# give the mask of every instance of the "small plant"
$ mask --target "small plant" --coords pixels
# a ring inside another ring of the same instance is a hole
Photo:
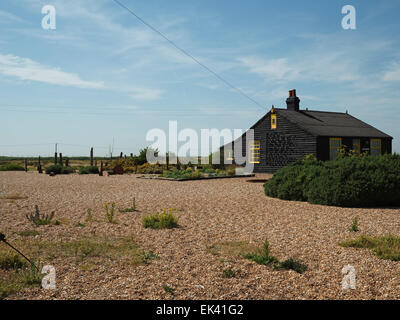
[[[148,263],[149,260],[154,260],[159,258],[159,256],[153,252],[151,251],[149,252],[143,252],[143,261],[144,263]]]
[[[290,270],[288,269],[293,270],[299,273],[302,273],[306,271],[307,269],[307,265],[303,264],[301,261],[297,260],[294,258],[290,258],[280,263],[279,262],[279,267],[285,269]]]
[[[114,221],[115,209],[115,202],[111,202],[109,203],[105,203],[104,206],[106,213],[105,211],[106,218],[109,223],[116,223],[115,219]]]
[[[21,275],[21,279],[24,284],[29,285],[40,285],[42,280],[44,276],[39,270],[41,265],[40,260],[36,265],[32,262],[31,262],[29,267],[22,269]]]
[[[148,215],[143,217],[142,220],[142,224],[144,228],[160,229],[164,229],[165,228],[170,229],[174,228],[178,226],[178,218],[173,214],[173,210],[171,208],[169,209],[163,209],[162,213],[158,214],[157,213]]]
[[[20,269],[26,267],[26,262],[21,259],[19,255],[15,254],[16,255],[2,255],[0,258],[0,269],[7,270],[13,269],[15,270]]]
[[[235,271],[230,268],[226,268],[228,269],[224,269],[223,272],[223,277],[226,278],[231,278],[235,277],[236,274]]]
[[[359,231],[358,224],[358,219],[359,219],[357,215],[356,217],[354,217],[351,227],[349,229],[350,232],[357,232]]]
[[[43,214],[42,216],[40,213],[39,208],[36,204],[35,207],[35,213],[28,214],[26,215],[27,219],[37,226],[50,224],[52,219],[53,219],[55,212],[53,211],[48,215]]]
[[[99,170],[97,166],[88,166],[84,167],[81,167],[78,172],[80,174],[98,174],[99,172]]]
[[[74,172],[74,169],[70,167],[63,166],[56,164],[58,165],[52,165],[45,168],[46,175],[47,174],[52,174],[50,173],[59,174],[69,174]]]
[[[269,243],[267,239],[266,239],[264,243],[263,250],[264,251],[260,254],[250,253],[251,254],[246,254],[245,257],[246,258],[255,262],[259,264],[266,265],[273,263],[278,263],[278,259],[270,255],[269,247]]]
[[[173,295],[175,291],[175,289],[167,285],[163,285],[163,288],[165,292],[170,294]]]
[[[134,196],[132,203],[132,206],[125,209],[120,209],[118,210],[122,213],[131,212],[135,212],[136,210],[136,201]]]
[[[90,222],[93,221],[92,209],[90,208],[88,208],[87,211],[86,219],[85,220],[86,222]]]

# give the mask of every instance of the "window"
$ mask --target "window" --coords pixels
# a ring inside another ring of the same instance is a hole
[[[376,156],[381,155],[381,139],[371,139],[370,144],[370,152],[372,156]]]
[[[352,148],[358,156],[360,153],[360,139],[353,139],[352,142]]]
[[[329,139],[330,153],[330,160],[334,160],[339,154],[339,153],[341,146],[341,138],[331,138]]]
[[[275,114],[271,114],[271,129],[276,129],[277,127],[277,115]]]
[[[249,162],[257,164],[260,163],[260,141],[256,140],[252,141],[249,141],[249,146],[248,150],[249,154]]]

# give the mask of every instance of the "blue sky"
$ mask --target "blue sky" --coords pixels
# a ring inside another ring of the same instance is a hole
[[[14,1],[0,1],[0,155],[41,156],[52,155],[56,141],[64,155],[87,155],[90,146],[94,146],[96,155],[105,156],[114,139],[114,154],[134,152],[149,144],[145,139],[147,131],[154,128],[167,129],[169,120],[177,120],[179,129],[192,128],[198,131],[202,128],[248,128],[274,105],[284,108],[289,89],[296,89],[303,108],[350,113],[394,137],[394,150],[400,152],[400,50],[398,13],[400,8],[399,1],[335,1],[195,0],[149,0],[143,1],[119,0],[162,33],[258,102],[262,107],[245,98],[203,69],[111,0],[51,1],[24,0]],[[357,30],[343,30],[341,8],[348,3],[356,8]],[[49,4],[56,8],[56,30],[42,30],[42,7]]]

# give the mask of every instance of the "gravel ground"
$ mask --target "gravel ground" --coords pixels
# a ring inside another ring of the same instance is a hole
[[[6,233],[11,243],[21,238],[16,232],[35,229],[42,233],[35,238],[50,241],[61,239],[74,239],[90,234],[113,236],[134,236],[142,249],[154,251],[159,257],[148,264],[136,266],[115,263],[111,269],[102,264],[89,271],[82,270],[75,263],[60,259],[51,263],[56,267],[57,290],[28,289],[9,298],[18,299],[239,299],[400,299],[400,263],[378,259],[367,249],[343,248],[337,242],[363,234],[379,235],[389,233],[399,234],[400,209],[359,209],[330,207],[298,202],[292,202],[269,198],[264,195],[262,183],[250,183],[247,178],[179,182],[156,180],[136,179],[134,175],[100,177],[96,175],[69,175],[52,177],[34,172],[0,172],[0,197],[16,193],[29,198],[12,201],[4,199],[0,200],[0,230]],[[241,258],[224,259],[209,252],[208,247],[220,241],[247,241],[261,247],[266,237],[270,241],[271,254],[282,260],[293,256],[305,261],[309,269],[303,274],[285,270],[275,270]],[[145,229],[141,226],[141,216],[170,207],[180,209],[176,212],[181,227],[169,230],[157,230]],[[55,209],[57,220],[66,221],[59,226],[42,226],[34,228],[24,216],[32,210],[36,203],[45,214]],[[117,214],[118,225],[105,222],[103,203],[114,200],[118,206],[125,208],[131,205],[132,197],[136,198],[138,212]],[[356,290],[343,290],[340,285],[343,278],[342,268],[349,264],[355,267],[357,274]],[[85,216],[87,208],[92,208],[95,221],[81,228],[74,225]],[[356,234],[348,231],[353,218],[358,215],[360,232]],[[222,278],[222,271],[228,267],[239,272],[235,278]],[[164,291],[163,284],[175,289],[174,295]],[[254,179],[266,179],[271,175],[257,174]]]

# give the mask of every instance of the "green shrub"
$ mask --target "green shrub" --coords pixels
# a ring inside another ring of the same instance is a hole
[[[73,168],[59,165],[52,165],[45,168],[46,175],[47,174],[49,174],[53,172],[55,174],[69,174],[74,172],[74,170]]]
[[[273,177],[264,184],[265,195],[286,200],[305,201],[316,204],[352,207],[395,206],[400,205],[400,155],[393,155],[354,157],[347,157],[325,162],[313,160],[301,160],[277,171]]]
[[[98,174],[99,172],[99,170],[97,166],[85,166],[87,167],[82,167],[80,168],[78,173],[81,174]]]
[[[142,224],[144,228],[160,229],[164,229],[165,228],[170,229],[174,228],[178,226],[178,218],[173,214],[171,209],[166,210],[165,208],[161,214],[156,214],[158,213],[148,215],[143,217],[142,220]]]
[[[0,165],[0,171],[23,171],[25,170],[24,167],[23,167],[19,165],[10,163],[11,164],[8,164]]]
[[[350,226],[349,231],[353,232],[357,232],[359,231],[358,224],[358,216],[356,216],[353,220],[351,227]]]

